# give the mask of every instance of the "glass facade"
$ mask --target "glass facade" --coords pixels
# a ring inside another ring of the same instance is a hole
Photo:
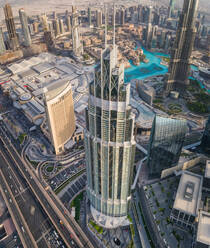
[[[210,154],[210,115],[209,118],[208,118],[204,132],[201,143],[201,148],[202,146],[203,151],[209,154]]]
[[[133,175],[133,168],[135,152],[134,127],[134,116],[129,105],[130,89],[130,85],[124,85],[124,70],[123,66],[117,67],[114,59],[115,51],[108,48],[102,52],[101,58],[101,62],[95,69],[95,79],[90,83],[89,90],[89,101],[86,113],[85,147],[86,151],[87,175],[88,180],[87,193],[92,207],[106,216],[117,217],[127,216],[129,199],[130,199],[130,191]]]
[[[148,164],[150,176],[160,176],[162,171],[163,170],[172,167],[177,164],[181,153],[181,151],[187,130],[187,124],[185,120],[168,118],[166,117],[156,116],[154,119],[150,139],[150,144],[148,158]]]

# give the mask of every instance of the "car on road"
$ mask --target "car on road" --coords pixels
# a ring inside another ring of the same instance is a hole
[[[114,237],[113,240],[116,245],[119,246],[121,245],[121,242],[118,238]]]

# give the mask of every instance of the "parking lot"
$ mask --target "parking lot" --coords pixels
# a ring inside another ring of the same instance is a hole
[[[53,191],[54,190],[55,190],[66,181],[73,176],[77,174],[77,173],[85,168],[85,163],[84,159],[80,159],[82,160],[76,161],[69,166],[68,168],[64,169],[58,173],[58,174],[54,176],[48,181]]]
[[[74,196],[84,188],[86,184],[87,177],[85,172],[75,180],[68,185],[63,191],[58,194],[59,197],[65,206],[68,207],[70,206],[69,203],[74,197]]]

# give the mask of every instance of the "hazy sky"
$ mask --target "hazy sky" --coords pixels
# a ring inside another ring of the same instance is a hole
[[[0,20],[4,18],[2,7],[6,2],[11,3],[12,7],[13,7],[14,15],[17,15],[18,8],[23,7],[29,15],[34,14],[42,13],[46,12],[50,12],[54,10],[58,12],[62,12],[66,9],[70,9],[71,5],[74,3],[81,5],[88,5],[88,3],[92,3],[94,6],[94,3],[113,2],[113,0],[99,0],[101,1],[95,0],[0,0]],[[170,0],[127,0],[127,2],[135,4],[136,3],[147,3],[156,2],[157,4],[161,4],[168,5]],[[199,3],[199,8],[202,12],[204,10],[205,12],[207,9],[210,15],[210,0],[200,0]],[[181,6],[182,6],[183,0],[176,0],[176,5]],[[115,4],[125,2],[125,0],[115,0]]]

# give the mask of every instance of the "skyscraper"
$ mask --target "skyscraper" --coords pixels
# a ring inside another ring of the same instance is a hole
[[[189,83],[188,78],[190,74],[190,59],[195,38],[196,33],[195,24],[195,20],[197,9],[198,4],[198,0],[184,0],[183,10],[180,16],[176,35],[176,39],[173,47],[171,51],[171,58],[169,68],[169,74],[168,79],[166,85],[166,93],[168,93],[173,89],[177,90],[181,90],[186,87]]]
[[[17,50],[19,47],[19,43],[16,31],[15,26],[12,10],[10,5],[8,4],[7,3],[4,7],[5,20],[8,32],[9,37],[10,47],[13,50]]]
[[[75,122],[74,107],[72,94],[71,83],[65,79],[61,79],[52,83],[44,89],[45,93],[45,98],[46,112],[47,120],[52,142],[53,143],[56,154],[60,154],[65,150],[64,146],[71,138],[75,130]]]
[[[102,12],[99,10],[97,10],[96,13],[96,25],[97,27],[101,27],[102,23]]]
[[[82,55],[83,51],[83,46],[80,40],[79,25],[78,17],[78,13],[76,7],[74,6],[72,6],[72,37],[73,49],[73,53],[76,57],[80,57]]]
[[[125,13],[124,9],[121,9],[120,14],[120,25],[122,25],[122,27],[125,23]]]
[[[150,141],[148,157],[148,161],[147,161],[149,169],[149,173],[151,177],[156,176],[160,176],[162,171],[163,170],[172,167],[178,163],[186,133],[187,131],[187,124],[185,120],[179,119],[167,118],[169,117],[156,116],[154,119],[151,133],[150,137]]]
[[[134,116],[129,105],[130,95],[130,84],[124,85],[124,66],[121,64],[118,68],[116,49],[114,45],[114,49],[106,48],[101,55],[101,62],[95,69],[95,79],[89,84],[89,99],[88,108],[86,111],[86,119],[85,142],[87,169],[87,176],[88,180],[87,187],[87,194],[91,204],[91,212],[96,222],[107,228],[115,228],[115,227],[128,224],[127,219],[128,210],[131,193],[131,186],[133,175],[133,169],[135,152],[134,127]]]
[[[92,24],[92,20],[91,17],[92,19],[91,13],[91,9],[92,8],[88,7],[88,23],[90,27]]]
[[[171,18],[173,16],[175,4],[175,0],[170,0],[170,2],[168,10],[168,17]]]
[[[53,20],[53,25],[55,32],[55,36],[61,35],[60,34],[60,27],[58,19],[54,19],[56,20]]]
[[[2,27],[0,27],[0,55],[4,54],[6,50],[5,44],[4,41],[4,37]]]
[[[31,37],[29,32],[28,23],[27,16],[24,10],[25,9],[20,9],[19,12],[19,16],[22,28],[22,30],[24,37],[24,44],[27,48],[28,47],[31,45]]]
[[[72,31],[71,30],[71,19],[70,15],[67,15],[66,18],[67,33],[68,32]]]
[[[203,135],[201,143],[201,146],[203,150],[204,151],[209,154],[210,154],[210,115],[208,119],[209,120],[207,120],[205,129]]]
[[[59,19],[60,33],[63,34],[65,32],[64,27],[63,19]]]
[[[46,14],[45,14],[41,16],[42,23],[43,31],[48,31],[48,19]]]

